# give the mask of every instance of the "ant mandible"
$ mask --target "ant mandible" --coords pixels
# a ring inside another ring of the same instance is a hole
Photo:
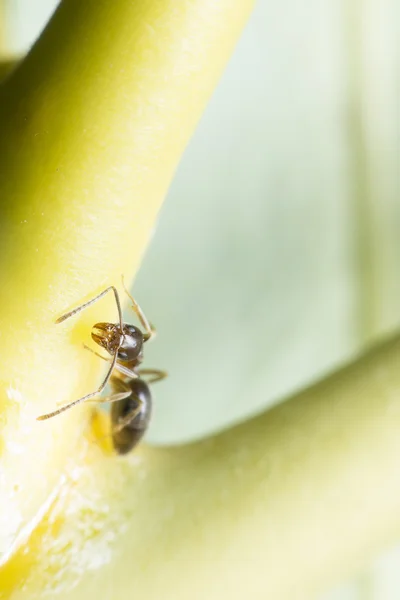
[[[140,440],[148,426],[151,414],[152,400],[149,385],[166,377],[166,372],[155,369],[138,369],[143,359],[143,344],[151,339],[155,334],[155,330],[148,320],[138,304],[125,288],[123,277],[122,283],[125,290],[132,303],[132,307],[145,331],[143,333],[138,327],[123,322],[121,306],[117,289],[113,286],[108,287],[95,297],[57,319],[56,324],[60,323],[80,312],[100,299],[110,291],[114,292],[119,318],[119,323],[98,323],[94,325],[91,334],[94,341],[108,352],[113,358],[108,359],[86,347],[104,360],[112,362],[105,378],[98,389],[49,413],[39,416],[37,420],[47,420],[67,410],[100,394],[110,380],[113,393],[109,396],[95,400],[101,403],[107,402],[112,403],[111,416],[111,422],[113,427],[112,434],[114,446],[119,453],[126,453]],[[142,376],[151,375],[147,383]]]

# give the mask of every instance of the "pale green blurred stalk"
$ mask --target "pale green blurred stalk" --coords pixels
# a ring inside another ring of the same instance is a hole
[[[5,55],[7,50],[6,37],[6,15],[5,4],[6,0],[0,0],[0,60]]]

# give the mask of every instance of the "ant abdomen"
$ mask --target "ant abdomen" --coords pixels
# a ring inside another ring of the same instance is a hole
[[[148,427],[150,421],[152,409],[152,399],[150,389],[148,385],[143,379],[138,378],[130,380],[128,384],[133,393],[125,399],[112,403],[111,408],[111,423],[113,444],[116,451],[120,454],[125,454],[134,448],[141,439]],[[140,407],[139,412],[129,422],[129,417]],[[124,425],[124,419],[128,420]]]

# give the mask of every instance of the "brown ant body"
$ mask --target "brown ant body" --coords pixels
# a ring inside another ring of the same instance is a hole
[[[155,335],[155,330],[146,317],[140,307],[124,286],[125,290],[132,302],[132,306],[145,332],[135,326],[123,322],[121,306],[117,289],[113,286],[109,286],[95,297],[57,319],[56,323],[60,323],[83,310],[101,298],[110,291],[114,292],[119,318],[118,323],[98,323],[94,325],[91,334],[93,340],[110,354],[112,358],[108,359],[86,347],[104,360],[112,362],[105,378],[98,389],[51,412],[38,417],[38,420],[47,420],[79,404],[100,395],[110,380],[113,394],[96,400],[101,403],[112,402],[111,411],[112,438],[115,449],[122,454],[129,452],[139,441],[149,425],[152,407],[152,399],[149,384],[160,380],[167,375],[164,371],[153,369],[143,369],[139,368],[143,358],[143,345]],[[149,381],[144,380],[144,376],[150,376]]]

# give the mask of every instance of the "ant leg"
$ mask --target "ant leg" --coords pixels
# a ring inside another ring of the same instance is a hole
[[[88,346],[84,343],[82,344],[83,348],[88,351],[105,361],[109,362],[111,360],[109,357],[105,357],[93,349]]]
[[[151,375],[153,376],[148,379],[147,383],[154,383],[158,381],[160,381],[168,376],[168,375],[167,371],[165,371],[157,369],[147,369],[143,368],[145,369],[139,369],[138,372],[139,376],[142,378],[143,375]]]
[[[127,384],[120,380],[114,380],[113,378],[112,383],[117,389],[124,389],[125,391],[115,393],[93,400],[88,402],[99,403],[111,403],[120,401],[125,399],[129,397],[132,393],[132,391]],[[103,439],[109,438],[111,434],[107,434],[96,437],[96,442]]]
[[[131,395],[131,390],[127,390],[127,391],[119,393],[116,393],[106,396],[95,399],[90,399],[86,402],[92,402],[97,404],[110,403],[117,402],[125,399]]]
[[[118,311],[120,328],[121,332],[123,331],[123,326],[122,311],[118,293],[117,289],[113,286],[109,286],[99,294],[95,297],[90,300],[67,313],[58,318],[54,323],[58,324],[64,321],[74,315],[80,312],[103,297],[107,293],[110,291],[113,291],[115,298]]]
[[[117,353],[115,353],[111,362],[111,365],[107,374],[105,378],[102,383],[96,391],[88,394],[68,404],[62,406],[58,409],[50,413],[45,414],[38,417],[37,418],[38,421],[46,420],[59,414],[69,409],[76,405],[86,401],[91,398],[101,393],[106,386],[111,376],[113,370],[116,364],[117,358]]]
[[[123,374],[132,379],[135,379],[139,377],[139,375],[118,362],[117,362],[115,366],[116,370]],[[103,360],[109,362],[111,361],[111,359],[102,355],[86,345],[87,344],[83,344],[84,348]]]
[[[133,421],[142,409],[143,405],[143,401],[139,399],[136,395],[132,395],[137,402],[139,404],[129,413],[123,418],[120,418],[118,424],[113,428],[112,433],[119,433]]]
[[[126,288],[124,280],[124,276],[122,274],[122,284],[126,293],[130,299],[132,303],[132,308],[136,314],[145,331],[144,337],[144,341],[147,341],[156,335],[156,331],[154,327],[149,321],[140,307],[133,297]]]

